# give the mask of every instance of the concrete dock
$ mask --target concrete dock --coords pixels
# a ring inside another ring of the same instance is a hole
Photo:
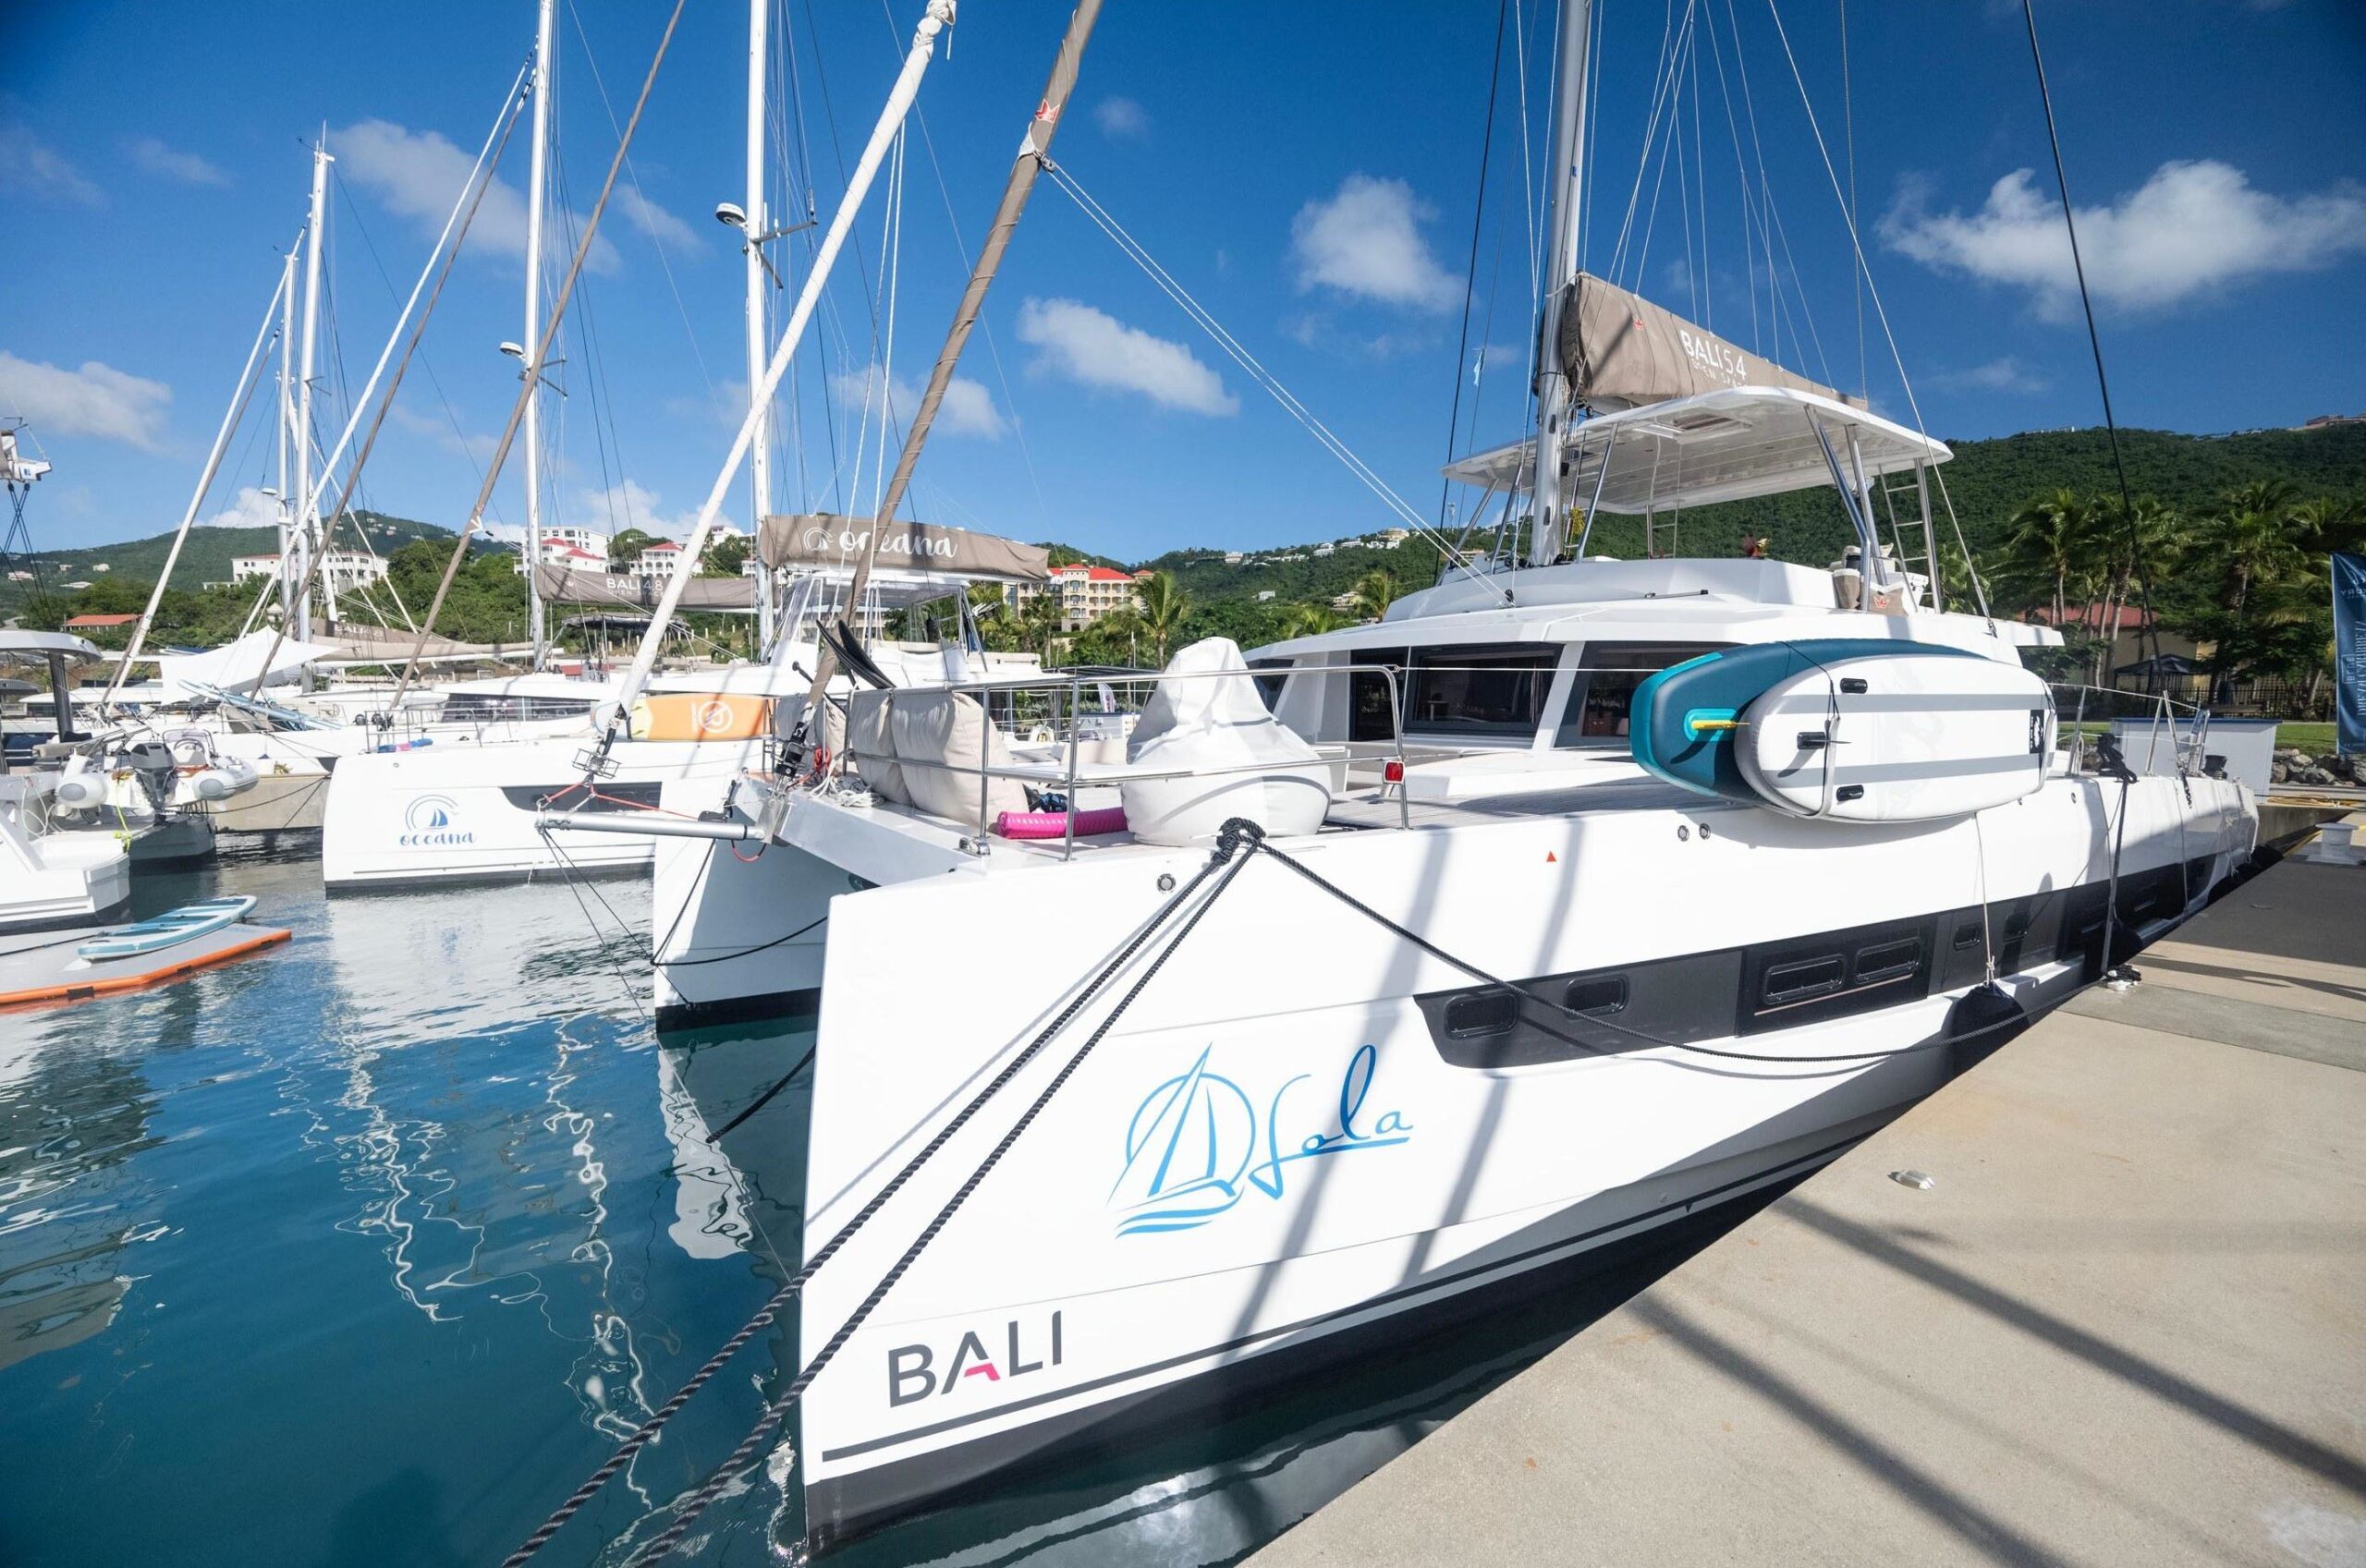
[[[2366,869],[2283,861],[2138,958],[2145,983],[2124,995],[2092,989],[1822,1173],[1737,1227],[1256,1554],[1258,1568],[1389,1563],[2029,1562],[2366,1565]],[[1935,1178],[1928,1191],[1891,1179],[1904,1170]]]

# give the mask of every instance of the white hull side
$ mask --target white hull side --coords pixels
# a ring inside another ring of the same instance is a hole
[[[749,859],[753,846],[701,839],[655,839],[652,909],[655,1017],[661,1030],[812,1012],[822,985],[830,898],[856,886],[844,872],[793,846],[774,842]],[[664,803],[674,809],[677,795],[669,788]]]
[[[537,800],[579,787],[588,739],[578,737],[495,746],[354,756],[338,761],[330,780],[323,822],[323,881],[330,889],[521,878],[571,872],[636,870],[651,861],[651,839],[639,834],[555,832],[547,840],[536,828]],[[616,771],[598,785],[603,793],[653,806],[666,791],[665,808],[693,814],[720,807],[738,772],[762,762],[762,741],[695,743],[619,742],[609,753]]]
[[[1474,985],[1275,865],[1252,863],[807,1394],[800,1453],[816,1539],[1056,1440],[1063,1426],[1244,1363],[1670,1220],[1869,1130],[1944,1080],[1947,1050],[1849,1063],[1738,1063],[1656,1045],[1501,1070],[1449,1064],[1414,998]],[[1422,832],[1336,833],[1291,846],[1310,866],[1445,948],[1512,979],[1744,948],[2104,881],[2118,785],[2061,779],[1974,824],[1844,827],[1726,806],[1518,818]],[[1157,908],[1161,872],[1188,879],[1203,853],[1103,856],[1053,871],[946,877],[836,898],[832,911],[807,1186],[809,1255],[1059,1010],[1067,991]],[[823,1271],[803,1297],[802,1345],[821,1346],[1107,1011],[1097,1001]],[[2199,893],[2250,851],[2255,819],[2235,785],[2196,779],[2189,808],[2176,780],[2133,786],[2124,872],[2207,859]],[[1942,1040],[1959,984],[1884,1010],[1697,1044],[1774,1055],[1832,1055]],[[2047,962],[2009,982],[2019,993],[2077,971]]]
[[[131,860],[122,843],[112,835],[47,834],[31,839],[29,853],[20,853],[21,838],[14,845],[0,843],[0,934],[100,924],[126,909],[131,893]]]

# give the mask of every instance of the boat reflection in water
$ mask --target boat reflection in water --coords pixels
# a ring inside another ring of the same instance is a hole
[[[1044,1475],[998,1486],[988,1499],[915,1518],[828,1553],[825,1562],[853,1568],[902,1568],[910,1564],[1212,1564],[1230,1562],[1277,1536],[1774,1196],[1771,1190],[1653,1237],[1648,1249],[1546,1281],[1514,1302],[1492,1301],[1484,1316],[1390,1347],[1389,1352],[1144,1442],[1138,1435]],[[742,1247],[774,1285],[791,1276],[801,1236],[811,1035],[713,1029],[668,1038],[658,1064],[661,1109],[675,1152],[677,1215],[668,1235],[699,1257]],[[763,1481],[774,1551],[800,1560],[805,1550],[801,1476],[781,1465],[778,1453]],[[763,1392],[775,1396],[797,1363],[792,1311],[769,1333]]]

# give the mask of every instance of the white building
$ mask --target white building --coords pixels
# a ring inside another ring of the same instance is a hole
[[[558,544],[545,537],[542,555],[542,562],[561,566],[570,571],[596,573],[608,570],[608,560],[604,551],[596,552],[580,548],[571,544]],[[522,577],[526,569],[526,556],[521,549],[513,561],[513,572]]]
[[[332,592],[348,592],[385,579],[389,574],[385,560],[368,553],[343,549],[326,552],[315,578]],[[234,584],[264,577],[276,579],[280,575],[281,558],[277,553],[235,557],[232,562]]]
[[[1229,552],[1225,554],[1224,559],[1225,565],[1238,566],[1243,563],[1244,557],[1243,553],[1238,552]]]
[[[609,537],[605,534],[587,528],[545,526],[540,529],[540,539],[545,560],[555,558],[553,552],[559,549],[573,549],[606,561],[609,553]]]
[[[682,545],[671,541],[660,541],[645,546],[631,561],[627,569],[635,578],[664,580],[672,576],[682,554]]]
[[[1314,558],[1325,558],[1335,554],[1335,545],[1326,542],[1314,547],[1311,553]]]
[[[1077,631],[1116,610],[1140,608],[1136,575],[1105,567],[1078,563],[1051,568],[1047,586],[1042,590],[1020,589],[1017,596],[1021,603],[1042,591],[1055,596],[1060,605],[1060,630]]]

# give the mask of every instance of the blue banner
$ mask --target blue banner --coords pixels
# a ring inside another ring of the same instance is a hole
[[[2366,754],[2366,557],[2336,553],[2331,557],[2334,608],[2336,729],[2336,750],[2348,755]]]

